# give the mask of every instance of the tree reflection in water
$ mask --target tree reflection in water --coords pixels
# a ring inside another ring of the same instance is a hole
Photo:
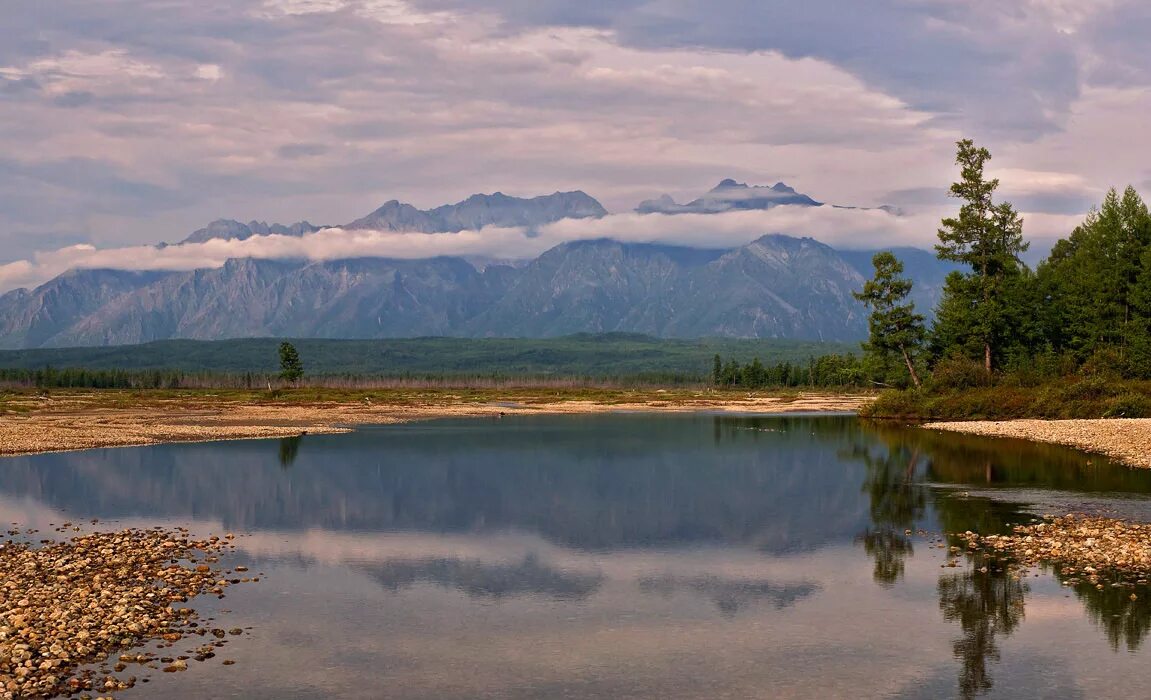
[[[1131,600],[1132,588],[1105,586],[1101,591],[1088,582],[1081,582],[1074,587],[1075,594],[1082,603],[1090,619],[1101,628],[1113,649],[1117,652],[1124,648],[1130,652],[1137,651],[1151,630],[1151,592],[1144,586],[1135,590],[1136,600]]]
[[[279,448],[278,457],[281,468],[288,469],[295,461],[298,455],[302,439],[301,435],[282,438],[279,442]]]
[[[905,558],[914,554],[911,536],[907,532],[914,529],[925,512],[925,496],[923,486],[916,483],[916,474],[920,458],[918,449],[891,448],[880,455],[875,455],[865,447],[857,448],[854,455],[864,462],[867,471],[863,489],[870,497],[870,525],[857,539],[875,561],[874,580],[884,587],[891,587],[905,574]]]
[[[959,677],[959,692],[961,697],[969,699],[989,691],[994,685],[988,668],[989,662],[998,662],[1000,658],[997,637],[1011,635],[1024,618],[1025,599],[1030,589],[1020,578],[1003,569],[989,567],[985,574],[977,569],[941,576],[938,586],[940,608],[946,621],[959,623],[963,636],[954,642],[953,651],[961,666]],[[981,566],[986,562],[976,560],[973,564]]]
[[[905,559],[913,554],[912,537],[907,532],[915,529],[927,510],[928,494],[945,532],[962,532],[969,529],[993,532],[1004,530],[1013,509],[986,499],[963,498],[941,489],[928,489],[924,481],[938,479],[939,468],[951,475],[961,467],[967,480],[959,483],[990,482],[996,474],[987,455],[972,460],[970,455],[938,455],[929,437],[912,431],[876,429],[880,449],[866,442],[855,445],[852,456],[867,466],[863,489],[869,495],[871,526],[857,539],[875,561],[874,580],[883,587],[892,587],[905,573]],[[963,635],[953,643],[953,651],[960,664],[957,692],[966,699],[988,692],[994,685],[988,666],[999,660],[998,638],[1012,634],[1023,619],[1027,585],[995,563],[970,556],[967,569],[942,575],[938,584],[939,605],[945,621],[959,623]]]

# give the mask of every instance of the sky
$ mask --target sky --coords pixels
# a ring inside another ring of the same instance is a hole
[[[865,2],[741,0],[184,0],[0,1],[0,238],[0,290],[37,283],[73,264],[184,268],[235,254],[333,256],[346,251],[413,256],[422,252],[487,254],[607,234],[625,239],[718,245],[770,232],[810,235],[843,247],[931,246],[939,218],[955,207],[945,190],[955,177],[954,142],[969,136],[992,151],[991,173],[1025,216],[1025,232],[1041,251],[1072,229],[1112,185],[1151,194],[1151,51],[1151,3],[1139,0],[872,0]],[[579,189],[596,197],[617,216],[581,228],[564,221],[525,247],[521,231],[471,232],[437,240],[323,234],[304,242],[258,241],[243,247],[153,253],[147,244],[179,240],[214,218],[336,224],[362,216],[392,198],[427,208],[485,191],[527,196]],[[694,220],[644,219],[630,213],[639,201],[667,193],[684,202],[728,177],[757,184],[787,183],[821,201],[862,207],[899,206],[907,216],[808,210]]]

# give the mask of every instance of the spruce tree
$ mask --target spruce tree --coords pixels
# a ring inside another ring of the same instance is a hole
[[[300,380],[304,373],[302,362],[296,349],[291,343],[286,341],[281,343],[279,350],[279,354],[281,370],[280,376],[281,378],[294,384]]]

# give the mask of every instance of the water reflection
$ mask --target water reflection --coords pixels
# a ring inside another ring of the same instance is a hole
[[[422,583],[430,583],[446,588],[456,589],[472,597],[497,599],[524,594],[539,594],[557,599],[580,600],[592,594],[602,585],[603,577],[599,575],[563,571],[543,565],[535,555],[528,554],[521,562],[513,564],[498,564],[486,565],[480,561],[455,559],[391,560],[369,567],[357,567],[389,591],[398,591]]]
[[[1136,594],[1136,600],[1131,600],[1131,589],[1106,586],[1101,590],[1085,581],[1074,585],[1074,593],[1082,602],[1092,621],[1102,629],[1114,650],[1119,651],[1122,647],[1131,652],[1137,651],[1151,630],[1151,597],[1146,589],[1141,590]]]
[[[812,583],[785,584],[781,585],[766,581],[723,579],[713,575],[690,577],[664,575],[644,577],[639,582],[640,589],[646,592],[669,596],[677,592],[685,591],[702,596],[714,602],[717,608],[726,615],[733,615],[754,604],[768,602],[777,610],[789,607],[817,592],[820,587]]]
[[[1028,587],[1021,579],[1001,569],[987,572],[973,571],[941,576],[938,587],[941,610],[946,621],[958,623],[962,631],[962,637],[955,641],[953,649],[961,663],[958,684],[961,697],[968,699],[989,691],[994,685],[988,666],[989,662],[997,662],[1001,659],[997,638],[1011,635],[1022,621]]]
[[[976,497],[951,489],[927,488],[927,484],[959,484],[995,489],[1040,487],[1081,492],[1147,493],[1147,475],[1112,465],[1099,458],[1088,459],[1077,452],[1016,441],[994,441],[922,431],[906,431],[881,424],[869,426],[878,442],[862,439],[855,445],[851,456],[867,465],[865,488],[871,500],[872,525],[858,538],[875,562],[875,581],[888,587],[903,574],[903,559],[912,553],[911,537],[899,533],[921,519],[927,493],[943,531],[953,533],[970,530],[987,534],[1008,532],[1012,524],[1030,519],[1023,503]],[[1026,582],[1000,562],[980,555],[968,555],[965,561],[948,563],[962,570],[939,577],[939,606],[945,620],[958,624],[963,635],[954,642],[954,653],[960,664],[958,692],[965,699],[985,694],[995,687],[990,665],[1001,660],[999,640],[1012,634],[1022,622],[1030,589]],[[1151,604],[1144,597],[1131,601],[1129,590],[1079,583],[1074,589],[1092,619],[1104,630],[1113,648],[1137,649],[1151,628]],[[922,470],[918,468],[920,454],[928,455]]]
[[[912,531],[923,517],[926,505],[926,497],[922,482],[918,482],[920,455],[919,447],[897,446],[886,451],[873,452],[870,445],[861,442],[852,447],[851,457],[862,461],[866,469],[863,490],[868,496],[870,519],[865,531],[856,538],[875,561],[874,578],[877,583],[890,587],[903,576],[905,569],[904,559],[913,554]]]
[[[302,436],[291,436],[279,439],[279,460],[280,466],[284,469],[288,469],[296,461],[302,441]]]
[[[996,563],[947,555],[919,532],[1004,532],[1023,518],[1037,494],[1115,499],[1138,509],[1151,491],[1151,472],[1125,470],[1065,449],[862,423],[851,417],[603,416],[444,422],[370,429],[347,435],[295,437],[276,441],[177,445],[21,457],[0,461],[0,511],[4,519],[101,518],[150,525],[162,521],[246,532],[244,553],[301,587],[346,588],[353,612],[334,618],[348,629],[387,624],[391,655],[426,646],[442,656],[466,620],[485,633],[498,631],[556,695],[608,696],[671,697],[747,696],[748,689],[782,683],[799,697],[835,696],[834,682],[851,666],[853,684],[866,677],[871,696],[915,697],[1008,695],[1044,663],[1076,681],[1059,646],[1007,650],[1052,618],[1024,621],[1024,609],[1038,600],[1075,624],[1088,612],[1087,634],[1065,626],[1078,642],[1136,654],[1151,627],[1151,596],[1084,585],[1050,591],[1012,577]],[[381,664],[375,651],[360,654],[373,662],[344,669],[412,690],[400,697],[540,697],[506,688],[508,658],[471,661],[474,679],[449,692],[426,676],[402,676],[400,669],[445,665],[412,655]],[[320,637],[301,628],[331,626],[330,602],[320,594],[298,607],[299,624],[283,637],[314,651]],[[582,642],[619,630],[614,665]],[[701,659],[691,679],[676,641]],[[926,696],[907,689],[935,687],[922,669],[947,683]],[[557,639],[553,651],[532,655],[548,634]],[[658,648],[680,660],[675,664],[644,655]],[[580,652],[585,663],[556,663]],[[890,658],[911,658],[896,673]]]

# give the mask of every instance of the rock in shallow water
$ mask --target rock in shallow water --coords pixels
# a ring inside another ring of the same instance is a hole
[[[169,605],[230,584],[205,563],[193,566],[192,557],[203,553],[218,554],[232,548],[231,539],[192,540],[185,531],[127,529],[119,532],[87,534],[64,542],[50,542],[35,548],[26,543],[10,542],[0,548],[0,700],[22,697],[50,697],[88,691],[122,690],[135,684],[135,677],[123,680],[78,669],[85,664],[105,662],[114,654],[118,656],[117,672],[127,663],[145,661],[150,657],[120,652],[154,638],[173,644],[188,634],[194,634],[196,613],[188,608],[174,609]],[[176,660],[162,670],[172,672],[188,669],[186,660]]]

